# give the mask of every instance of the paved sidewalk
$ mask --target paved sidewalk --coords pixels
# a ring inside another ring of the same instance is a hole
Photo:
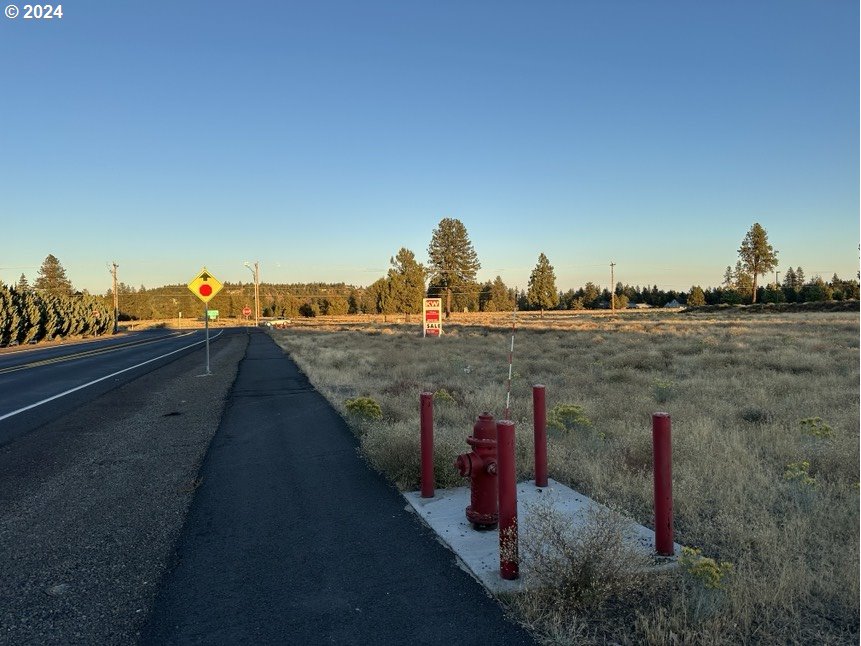
[[[526,632],[506,619],[501,608],[456,562],[455,558],[406,507],[404,499],[357,454],[357,441],[334,410],[265,333],[253,333],[221,422],[201,471],[202,479],[178,545],[176,565],[163,582],[141,641],[146,644],[191,643],[222,644],[439,644],[534,643]]]

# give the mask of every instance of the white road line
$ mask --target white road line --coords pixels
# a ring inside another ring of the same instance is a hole
[[[1,421],[65,396],[121,374],[167,357],[195,346],[203,344],[207,341],[204,339],[165,354],[115,372],[84,384],[78,386],[40,401],[0,416]],[[213,340],[217,338],[224,332],[220,331],[219,333],[209,339]]]

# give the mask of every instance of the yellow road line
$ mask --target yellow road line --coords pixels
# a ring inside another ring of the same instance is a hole
[[[169,339],[180,338],[194,333],[192,332],[186,332],[186,333],[172,334],[154,339],[132,341],[104,348],[93,349],[53,358],[40,360],[5,368],[0,368],[0,375],[33,368],[80,359],[107,353],[131,347],[145,345]]]

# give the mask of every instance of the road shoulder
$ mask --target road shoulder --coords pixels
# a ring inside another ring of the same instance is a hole
[[[202,377],[201,352],[195,352],[110,392],[0,448],[0,584],[0,643],[134,643],[170,559],[198,483],[199,466],[219,425],[227,396],[248,343],[248,334],[234,334],[212,345],[212,376]]]

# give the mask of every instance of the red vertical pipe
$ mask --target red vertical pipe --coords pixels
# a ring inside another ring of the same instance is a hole
[[[660,555],[670,556],[674,554],[673,535],[672,488],[671,457],[671,419],[669,414],[660,412],[652,415],[653,454],[654,458],[654,492],[655,514],[655,550]]]
[[[534,438],[535,468],[535,483],[537,487],[548,487],[547,460],[546,414],[545,385],[533,385]]]
[[[434,498],[435,489],[433,446],[433,392],[422,392],[420,396],[420,410],[421,430],[420,434],[421,454],[421,498]]]
[[[497,454],[499,498],[499,532],[500,554],[500,574],[503,579],[511,580],[517,578],[519,574],[517,510],[517,497],[515,463],[515,427],[514,422],[507,420],[497,421]]]

